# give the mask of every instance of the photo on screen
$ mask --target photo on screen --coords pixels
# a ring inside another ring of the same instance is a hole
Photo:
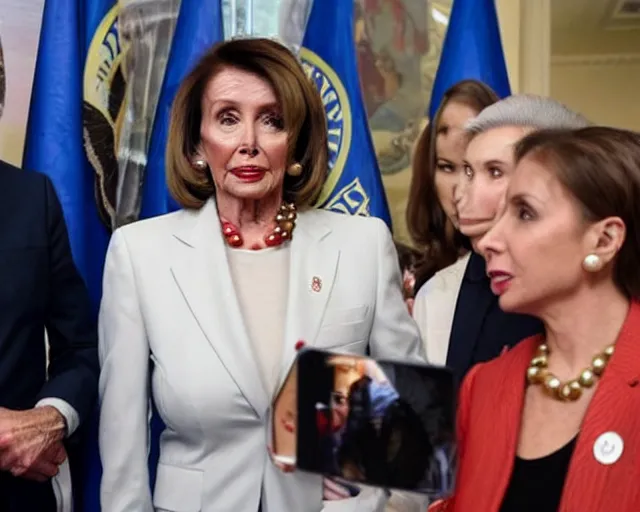
[[[297,361],[297,410],[295,416],[296,446],[296,464],[299,469],[360,483],[392,489],[412,490],[436,498],[447,496],[452,492],[456,463],[455,424],[455,387],[453,377],[449,369],[393,362],[378,362],[366,357],[334,354],[313,350],[305,350]]]

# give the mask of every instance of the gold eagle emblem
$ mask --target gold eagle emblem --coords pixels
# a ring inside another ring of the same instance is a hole
[[[117,155],[119,134],[125,108],[126,84],[122,63],[124,52],[120,41],[118,29],[118,18],[119,8],[117,3],[107,14],[97,29],[90,44],[84,70],[83,105],[83,139],[86,155],[95,173],[94,185],[96,204],[101,221],[110,232],[113,228],[116,208],[116,199],[118,183],[118,162]]]

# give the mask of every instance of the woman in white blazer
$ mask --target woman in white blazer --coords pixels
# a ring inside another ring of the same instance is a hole
[[[413,316],[419,326],[423,343],[430,363],[445,365],[449,337],[457,296],[468,260],[471,247],[468,239],[460,233],[456,209],[458,184],[464,172],[464,156],[467,138],[464,129],[467,122],[488,106],[496,102],[499,98],[487,85],[475,80],[462,80],[446,91],[433,120],[424,128],[416,146],[412,169],[412,179],[407,210],[407,225],[414,244],[421,250],[423,257],[416,268],[415,299],[413,307]]]
[[[145,511],[266,512],[323,510],[321,477],[297,472],[285,474],[274,465],[267,450],[271,403],[286,377],[300,345],[363,355],[368,348],[375,357],[423,361],[419,333],[403,302],[397,259],[390,233],[380,220],[310,209],[325,180],[328,156],[325,115],[321,97],[292,54],[278,43],[260,38],[224,42],[205,55],[180,87],[172,110],[167,156],[168,187],[184,210],[124,227],[114,232],[107,256],[99,326],[101,369],[100,449],[104,471],[100,492],[103,512]],[[147,459],[149,403],[152,398],[164,422],[155,489],[149,489]],[[325,504],[325,510],[375,510],[360,497]]]

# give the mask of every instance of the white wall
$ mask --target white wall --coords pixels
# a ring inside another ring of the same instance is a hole
[[[0,0],[0,36],[3,48],[6,77],[6,92],[4,113],[0,121],[0,158],[16,165],[21,165],[23,148],[39,35],[44,0]]]
[[[551,74],[551,96],[583,114],[593,122],[597,123],[640,131],[640,54],[596,54],[592,55],[557,56],[552,59]]]

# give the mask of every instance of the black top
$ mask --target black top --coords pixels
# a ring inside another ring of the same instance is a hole
[[[506,347],[512,347],[524,339],[543,332],[543,324],[536,318],[519,314],[503,312],[499,305],[499,298],[492,293],[486,271],[485,260],[478,254],[472,253],[465,271],[456,305],[447,357],[447,366],[453,369],[459,383],[473,365],[493,359],[499,356]]]
[[[559,507],[565,480],[569,465],[575,447],[576,437],[566,445],[555,452],[541,458],[528,460],[517,457],[509,485],[499,512],[556,512]]]

